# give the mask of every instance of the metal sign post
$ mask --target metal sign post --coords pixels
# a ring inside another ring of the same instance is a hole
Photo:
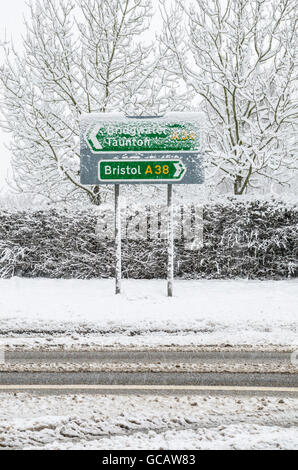
[[[130,117],[115,113],[102,113],[86,114],[81,117],[80,183],[84,185],[115,184],[115,190],[115,290],[116,294],[121,293],[121,222],[119,197],[120,193],[120,184],[167,184],[168,243],[167,248],[168,261],[167,266],[167,291],[170,298],[173,294],[174,260],[173,194],[173,184],[202,184],[204,180],[201,130],[203,121],[198,113],[169,113],[164,116],[150,116]]]
[[[167,253],[168,251],[167,270],[167,295],[172,298],[173,292],[173,288],[174,266],[174,245],[173,222],[173,188],[172,184],[167,184],[167,209],[168,225],[167,223],[168,229],[168,246]]]
[[[121,218],[120,197],[119,199],[120,193],[120,185],[115,183],[115,252],[116,256],[115,269],[115,294],[121,294]]]

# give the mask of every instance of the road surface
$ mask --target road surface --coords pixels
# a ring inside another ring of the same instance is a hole
[[[44,393],[81,391],[93,393],[138,393],[142,392],[175,393],[207,393],[284,394],[298,396],[298,369],[292,366],[290,353],[254,352],[186,352],[172,351],[167,352],[151,351],[119,351],[87,352],[73,351],[69,352],[59,351],[12,351],[5,354],[5,364],[0,365],[0,391],[34,390]]]
[[[287,352],[239,351],[226,352],[222,351],[210,351],[206,352],[202,351],[140,351],[127,351],[123,350],[107,351],[41,351],[35,350],[33,351],[14,351],[6,352],[5,357],[7,362],[12,363],[40,362],[57,363],[63,362],[68,363],[93,362],[98,363],[109,362],[133,362],[131,363],[145,362],[150,363],[160,361],[167,363],[174,362],[190,362],[194,363],[205,362],[217,363],[221,361],[225,363],[255,363],[257,362],[266,364],[275,362],[291,364],[291,353]]]

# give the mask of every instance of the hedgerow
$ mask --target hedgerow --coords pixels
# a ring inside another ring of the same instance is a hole
[[[297,276],[298,268],[297,256],[298,252],[298,216],[297,205],[277,200],[243,200],[232,199],[219,202],[204,203],[204,244],[199,250],[188,250],[183,240],[175,240],[175,276],[183,279],[196,278],[226,278],[275,279]],[[0,211],[0,277],[15,276],[61,278],[105,278],[114,276],[114,243],[112,239],[99,238],[96,228],[98,214],[93,208],[78,212],[69,210],[9,211]],[[124,239],[122,243],[122,273],[124,277],[135,278],[164,278],[166,274],[167,253],[166,240],[128,240]]]

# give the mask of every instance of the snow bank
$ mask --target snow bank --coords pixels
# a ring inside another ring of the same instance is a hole
[[[114,280],[64,280],[13,278],[0,280],[0,341],[5,344],[32,347],[63,347],[94,348],[121,345],[131,346],[208,345],[245,345],[262,347],[268,345],[291,346],[297,338],[297,301],[298,279],[278,281],[218,280],[175,281],[174,298],[166,298],[166,282],[162,280],[131,280],[123,281],[123,294],[114,296]]]
[[[154,449],[298,449],[297,429],[298,421],[298,400],[274,397],[269,398],[214,396],[161,396],[147,395],[143,396],[66,395],[39,396],[26,393],[18,393],[14,395],[0,394],[1,411],[0,426],[0,448],[5,449]]]

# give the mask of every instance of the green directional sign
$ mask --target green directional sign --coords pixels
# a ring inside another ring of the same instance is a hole
[[[200,137],[196,123],[191,121],[181,122],[158,122],[153,120],[148,122],[134,120],[134,122],[128,122],[120,123],[116,121],[114,122],[96,123],[90,126],[86,134],[86,140],[92,153],[110,153],[117,152],[132,153],[141,152],[182,152],[198,151],[200,148]]]
[[[186,168],[180,159],[166,160],[152,160],[148,159],[130,160],[118,160],[114,159],[112,160],[103,160],[99,161],[99,180],[109,182],[118,182],[129,181],[133,182],[138,181],[145,182],[158,180],[168,182],[181,180],[185,174]]]
[[[204,180],[204,172],[203,161],[204,119],[199,113],[185,112],[172,112],[162,116],[126,116],[120,113],[92,113],[82,115],[80,125],[80,182],[84,185],[113,184],[117,183],[154,184],[202,184]]]

